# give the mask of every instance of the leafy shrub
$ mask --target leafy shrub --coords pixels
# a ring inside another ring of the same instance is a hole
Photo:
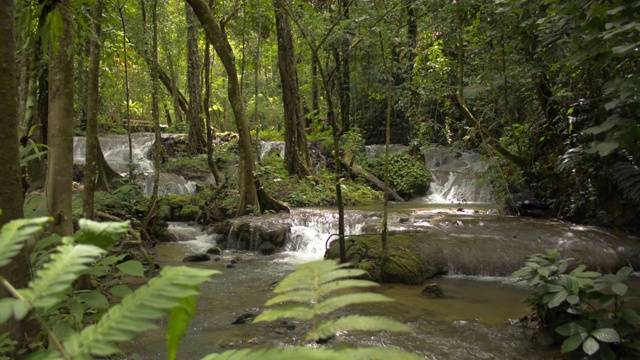
[[[164,164],[164,171],[181,175],[188,180],[199,180],[203,181],[209,177],[211,173],[208,166],[206,155],[199,155],[197,156],[188,156],[171,159]]]
[[[428,191],[431,180],[431,173],[424,163],[417,160],[407,152],[395,154],[389,156],[389,175],[390,187],[394,189],[399,195],[405,198],[410,198],[423,195]],[[381,180],[384,179],[384,155],[370,160],[364,165],[372,173]]]
[[[198,294],[197,287],[217,271],[182,267],[165,267],[159,276],[135,291],[116,283],[109,287],[108,295],[123,298],[119,304],[111,306],[105,294],[95,290],[72,290],[72,284],[82,274],[102,276],[111,271],[112,265],[126,275],[144,276],[142,265],[134,260],[118,263],[118,256],[105,256],[107,247],[129,230],[127,223],[99,223],[82,219],[80,223],[80,230],[72,237],[52,237],[39,241],[40,260],[36,262],[36,274],[26,289],[16,289],[2,277],[2,284],[12,296],[0,300],[0,325],[12,318],[20,320],[33,316],[47,336],[49,343],[30,354],[29,358],[45,358],[86,359],[114,355],[121,352],[116,343],[130,340],[141,333],[155,327],[152,321],[166,315],[170,315],[168,342],[170,359],[174,359],[178,344],[184,333],[194,305],[193,298]],[[25,220],[14,220],[3,227],[0,236],[0,268],[6,265],[19,253],[25,242],[40,231],[42,226],[51,218],[38,218]],[[45,249],[57,244],[51,251]],[[3,334],[3,344],[8,344]],[[4,345],[5,349],[11,350],[10,346]]]
[[[582,351],[590,356],[599,352],[601,359],[615,359],[617,352],[636,357],[640,355],[637,338],[640,332],[640,318],[638,311],[628,306],[629,301],[638,299],[630,295],[630,290],[625,283],[632,271],[630,267],[623,267],[615,274],[603,275],[594,271],[586,271],[586,266],[573,264],[573,258],[561,259],[558,250],[550,250],[545,254],[538,254],[530,256],[526,259],[525,266],[513,273],[513,277],[526,282],[532,291],[532,295],[524,301],[533,309],[540,327],[544,330],[552,330],[560,337],[563,353],[571,352],[581,347]]]

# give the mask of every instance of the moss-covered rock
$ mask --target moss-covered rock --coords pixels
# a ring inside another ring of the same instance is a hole
[[[417,249],[409,236],[403,235],[388,236],[387,254],[386,257],[382,257],[381,237],[379,235],[369,236],[352,236],[346,240],[346,250],[347,260],[353,263],[358,268],[365,270],[374,281],[393,283],[416,284],[422,284],[424,277],[423,265],[415,255]],[[338,241],[333,241],[325,254],[325,258],[330,259],[339,259],[339,245]]]

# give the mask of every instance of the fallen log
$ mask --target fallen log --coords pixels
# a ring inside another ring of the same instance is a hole
[[[385,191],[385,186],[384,182],[379,179],[374,175],[370,173],[363,168],[354,161],[356,160],[352,158],[351,161],[347,161],[346,157],[343,156],[341,160],[344,167],[354,176],[361,176],[373,185],[382,191]],[[389,197],[398,202],[405,202],[406,200],[401,197],[397,192],[390,188],[387,191],[386,195],[389,199]]]

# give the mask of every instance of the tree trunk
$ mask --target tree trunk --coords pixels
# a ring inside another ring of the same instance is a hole
[[[0,189],[0,227],[12,220],[21,218],[23,214],[23,204],[21,178],[21,171],[19,162],[18,119],[18,104],[15,61],[14,19],[14,0],[0,0],[0,15],[5,21],[0,22],[0,107],[2,114],[0,121],[0,168],[4,175]],[[26,287],[30,279],[28,251],[24,250],[16,256],[10,264],[0,268],[0,276],[19,288]],[[26,330],[20,322],[10,320],[0,327],[0,333],[8,331],[13,339],[23,344]],[[8,297],[9,293],[4,287],[0,285],[0,298]]]
[[[202,114],[201,91],[198,39],[198,30],[194,12],[190,6],[185,5],[187,24],[187,42],[188,64],[188,72],[187,76],[189,92],[189,112],[187,115],[187,121],[189,125],[188,150],[189,154],[193,155],[205,153],[206,145],[204,134]]]
[[[47,206],[49,213],[54,219],[52,232],[64,236],[72,235],[73,231],[72,214],[72,188],[73,154],[74,85],[74,57],[69,52],[74,43],[73,15],[71,11],[71,0],[61,0],[57,5],[61,15],[62,27],[56,49],[52,49],[50,58],[49,117],[49,158],[47,170],[46,195]]]
[[[176,123],[182,123],[183,121],[182,115],[180,111],[181,107],[181,100],[180,96],[184,96],[179,92],[177,85],[177,81],[172,59],[169,56],[168,60],[170,75],[171,76],[170,81],[170,91],[172,95],[172,99],[174,108],[175,119]],[[186,104],[186,99],[183,99],[185,106],[183,110],[188,115],[188,107]]]
[[[102,151],[99,140],[97,142],[97,177],[95,190],[109,191],[110,187],[110,184],[113,180],[122,178],[122,176],[114,170],[111,167],[107,162]]]
[[[299,85],[296,67],[294,46],[290,23],[289,19],[282,8],[281,0],[273,0],[276,18],[278,49],[278,63],[282,88],[284,109],[285,139],[285,165],[289,174],[303,178],[313,174],[310,158],[307,138],[305,131],[305,123],[300,104]]]
[[[98,99],[99,91],[101,28],[103,5],[103,0],[98,0],[95,5],[92,17],[93,18],[92,31],[90,42],[89,67],[87,97],[87,110],[85,170],[85,181],[83,203],[83,209],[84,217],[90,219],[94,219],[95,201],[94,197],[96,181],[97,165],[98,131]]]
[[[350,75],[349,52],[350,41],[345,41],[340,45],[339,54],[340,54],[338,59],[339,63],[339,77],[338,92],[340,101],[341,119],[341,127],[343,133],[349,131],[351,127],[350,116],[350,106],[351,102],[350,85]],[[348,22],[349,16],[349,8],[352,0],[340,0],[340,7],[343,14],[343,20]]]
[[[193,9],[196,15],[203,26],[208,38],[222,62],[228,77],[228,97],[234,114],[239,137],[239,153],[240,157],[239,172],[239,190],[240,196],[237,216],[244,215],[256,210],[260,211],[264,208],[270,206],[269,202],[273,200],[267,197],[262,197],[263,205],[258,197],[258,189],[260,185],[254,175],[255,167],[253,152],[244,101],[240,89],[233,51],[225,32],[213,15],[204,0],[185,0]]]

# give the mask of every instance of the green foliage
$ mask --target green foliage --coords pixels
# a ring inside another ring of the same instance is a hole
[[[133,292],[123,285],[111,286],[111,293],[122,298],[121,303],[111,307],[104,294],[95,290],[71,290],[72,283],[82,274],[102,276],[109,272],[108,267],[113,266],[125,274],[137,276],[143,275],[141,263],[132,260],[118,264],[123,256],[103,256],[107,247],[127,230],[126,223],[101,224],[81,219],[77,237],[55,237],[44,239],[37,249],[43,260],[36,260],[37,267],[34,279],[26,289],[16,289],[3,278],[3,285],[14,296],[0,300],[0,325],[12,317],[19,320],[33,314],[41,326],[47,333],[50,344],[43,349],[34,351],[29,355],[29,359],[57,358],[90,359],[94,357],[111,355],[121,352],[115,343],[130,340],[137,335],[155,326],[152,321],[173,312],[173,324],[168,333],[168,345],[170,349],[176,349],[187,324],[185,317],[193,313],[193,297],[198,294],[197,286],[217,271],[180,267],[167,267],[146,285]],[[41,218],[26,220],[16,220],[4,226],[0,235],[0,260],[6,264],[21,248],[26,238],[33,236],[48,219]],[[11,342],[2,336],[2,348],[11,351]],[[57,242],[58,246],[49,250],[44,249]]]
[[[398,194],[405,198],[410,198],[423,195],[428,191],[431,181],[431,174],[429,170],[422,162],[417,160],[407,152],[403,152],[396,154],[390,154],[389,159],[389,175],[390,187],[396,190]],[[380,156],[368,161],[365,165],[369,171],[379,178],[384,180],[384,156]]]
[[[206,155],[199,155],[197,156],[186,156],[173,159],[170,160],[164,164],[164,171],[181,175],[186,179],[191,180],[195,180],[193,179],[204,181],[211,175],[207,162]]]
[[[290,347],[292,348],[252,350],[248,349],[227,351],[221,354],[212,354],[205,357],[201,360],[281,360],[288,359],[293,360],[297,359],[314,360],[375,360],[393,359],[404,360],[423,359],[416,355],[392,348],[370,348],[340,349],[320,348],[298,347]]]
[[[525,301],[535,312],[542,327],[553,331],[561,336],[563,353],[574,351],[580,347],[588,356],[598,352],[603,359],[615,358],[615,353],[640,355],[637,351],[637,337],[640,332],[640,317],[637,310],[630,308],[627,304],[632,300],[637,300],[625,283],[632,271],[630,267],[623,267],[615,274],[603,275],[594,271],[586,271],[586,265],[575,265],[572,258],[562,259],[558,250],[550,250],[545,254],[538,254],[528,257],[524,267],[513,273],[513,277],[526,282],[533,292]]]

